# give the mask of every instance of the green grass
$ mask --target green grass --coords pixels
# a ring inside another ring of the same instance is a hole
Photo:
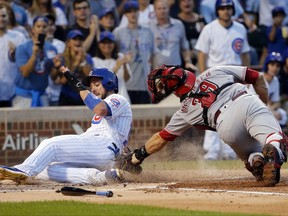
[[[47,202],[28,202],[0,203],[0,215],[3,216],[43,216],[86,216],[91,215],[104,216],[108,215],[109,216],[186,216],[190,215],[209,216],[215,215],[224,216],[241,216],[256,215],[254,214],[240,214],[230,213],[208,212],[193,211],[172,209],[165,208],[151,207],[136,205],[126,205],[104,204],[97,204],[81,202],[69,201],[51,201]]]

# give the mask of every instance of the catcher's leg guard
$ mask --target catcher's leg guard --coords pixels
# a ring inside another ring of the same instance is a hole
[[[287,140],[286,136],[283,134],[281,134],[274,133],[269,135],[266,139],[266,143],[263,148],[263,153],[265,164],[263,174],[263,179],[264,181],[266,186],[273,186],[279,182],[280,180],[280,169],[282,164],[287,161],[287,156],[286,152]]]

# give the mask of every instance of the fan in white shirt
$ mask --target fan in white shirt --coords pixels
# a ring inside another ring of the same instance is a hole
[[[105,31],[100,33],[100,38],[98,42],[99,50],[97,56],[93,57],[93,63],[94,67],[105,67],[111,70],[115,73],[117,74],[119,86],[119,94],[123,96],[130,102],[130,98],[127,91],[126,87],[126,83],[131,77],[131,73],[132,75],[128,62],[130,61],[131,57],[130,55],[119,53],[118,52],[117,44],[115,43],[115,39],[113,34],[111,32]]]

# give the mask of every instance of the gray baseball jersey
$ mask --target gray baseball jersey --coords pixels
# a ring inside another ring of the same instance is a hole
[[[208,110],[208,120],[209,126],[215,129],[219,134],[221,139],[231,146],[233,149],[242,160],[247,160],[250,154],[254,152],[261,152],[267,136],[272,133],[278,133],[281,129],[276,119],[264,103],[260,100],[258,96],[252,93],[244,86],[247,67],[237,66],[215,66],[205,71],[196,78],[195,86],[192,90],[193,93],[205,92],[217,89],[226,84],[233,83],[233,84],[223,89],[212,104]],[[181,109],[174,114],[165,129],[169,133],[176,136],[180,136],[183,132],[192,127],[201,127],[205,126],[203,116],[203,109],[199,100],[200,99],[187,97],[181,104]],[[220,111],[221,113],[218,117],[215,123],[215,114]]]

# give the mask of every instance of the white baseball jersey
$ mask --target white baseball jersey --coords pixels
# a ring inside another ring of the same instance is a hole
[[[48,179],[62,182],[81,183],[95,183],[97,175],[103,176],[98,178],[99,182],[105,180],[104,175],[106,170],[111,168],[114,164],[115,158],[122,150],[127,143],[128,137],[132,122],[132,111],[130,105],[123,96],[117,94],[113,94],[104,99],[104,100],[110,108],[112,114],[111,116],[101,117],[96,115],[92,118],[91,127],[87,129],[87,131],[80,135],[64,135],[58,136],[42,141],[36,150],[21,164],[14,166],[30,176],[37,176],[42,179]]]
[[[196,44],[195,49],[207,54],[207,68],[218,65],[242,65],[240,54],[247,52],[249,52],[250,48],[247,39],[247,31],[243,25],[235,21],[233,23],[229,28],[225,28],[220,24],[218,18],[205,26],[201,32]]]
[[[261,145],[265,145],[265,139],[269,134],[281,131],[280,126],[274,116],[263,102],[256,95],[252,93],[241,83],[245,83],[246,71],[247,67],[237,66],[217,66],[209,69],[204,72],[197,77],[194,88],[192,90],[193,93],[205,92],[217,89],[226,84],[231,83],[235,83],[222,90],[208,110],[208,120],[209,126],[217,130],[222,140],[229,144],[242,160],[247,160],[251,152],[261,152]],[[165,128],[167,132],[176,136],[180,136],[185,131],[189,128],[196,126],[201,127],[205,126],[203,116],[203,109],[199,99],[187,97],[182,103],[181,109],[174,114]],[[218,110],[221,112],[215,123],[215,115]],[[234,99],[235,95],[242,95]],[[248,93],[239,94],[246,91]]]
[[[132,120],[132,114],[130,106],[126,98],[118,94],[113,94],[104,99],[104,100],[110,108],[112,113],[111,116],[102,117],[95,114],[91,123],[91,127],[87,129],[87,130],[83,135],[105,136],[113,139],[115,143],[118,147],[122,149],[124,145],[126,145],[128,141],[128,137]]]

